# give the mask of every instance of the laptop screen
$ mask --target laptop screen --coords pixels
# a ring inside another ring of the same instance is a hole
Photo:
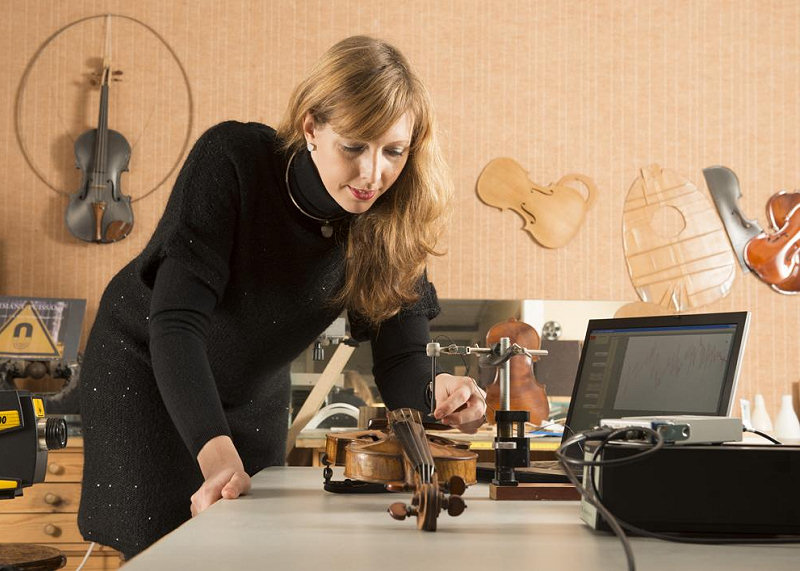
[[[602,418],[678,414],[727,416],[730,412],[750,316],[748,312],[689,315],[590,320],[588,326],[566,422],[570,430],[565,430],[565,437],[596,426]]]

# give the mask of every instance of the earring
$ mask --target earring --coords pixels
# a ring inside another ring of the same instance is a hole
[[[308,142],[307,144],[307,148],[309,152],[315,151],[317,148],[316,144],[312,143],[313,142]]]

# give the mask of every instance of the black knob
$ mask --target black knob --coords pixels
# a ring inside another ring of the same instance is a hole
[[[450,496],[447,502],[447,511],[450,516],[457,516],[461,514],[465,510],[466,506],[465,502],[461,496]]]
[[[45,433],[45,441],[48,450],[56,450],[64,448],[67,443],[67,428],[66,421],[62,418],[48,418],[46,422]]]
[[[447,487],[449,493],[455,495],[460,496],[464,493],[466,489],[466,485],[464,481],[461,477],[457,476],[452,476],[449,481]]]

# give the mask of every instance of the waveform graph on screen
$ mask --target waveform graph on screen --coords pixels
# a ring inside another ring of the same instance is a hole
[[[725,379],[731,350],[732,335],[728,332],[714,333],[700,333],[696,335],[655,335],[629,339],[625,359],[622,365],[615,403],[615,408],[645,410],[699,412],[715,409],[720,397],[720,388]]]

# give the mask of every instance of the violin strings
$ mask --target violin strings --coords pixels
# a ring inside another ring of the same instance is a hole
[[[427,443],[421,421],[420,412],[410,409],[399,409],[390,413],[390,417],[394,431],[404,448],[414,469],[420,476],[423,483],[431,483],[435,467],[430,449]]]

